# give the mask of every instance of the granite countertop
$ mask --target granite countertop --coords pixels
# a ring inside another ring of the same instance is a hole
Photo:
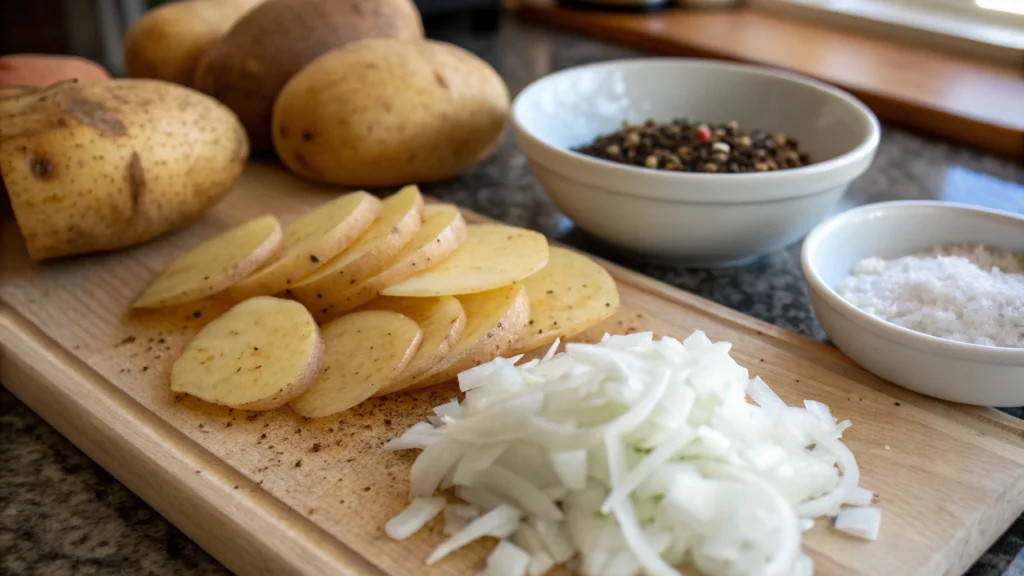
[[[220,574],[227,570],[14,398],[6,389],[0,387],[0,574]],[[508,137],[496,154],[468,174],[452,182],[425,187],[425,192],[513,224],[526,226],[742,312],[814,339],[825,338],[812,315],[798,261],[799,245],[784,249],[742,268],[711,271],[694,270],[641,263],[624,258],[581,233],[547,199]],[[1024,213],[1024,166],[886,126],[874,166],[848,191],[843,207],[882,200],[931,198],[981,204]],[[484,57],[499,70],[514,95],[535,78],[572,65],[637,55],[629,50],[507,18],[496,33],[474,34],[455,20],[430,31],[432,36],[455,42]],[[973,576],[1024,575],[1024,570],[1013,561],[1024,544],[1024,520],[1019,520],[968,573]]]

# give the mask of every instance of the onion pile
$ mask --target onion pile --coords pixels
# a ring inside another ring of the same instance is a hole
[[[858,486],[859,471],[852,452],[839,440],[849,421],[837,422],[826,405],[808,399],[802,407],[788,407],[762,380],[750,377],[729,355],[730,343],[713,343],[699,330],[682,342],[669,337],[655,340],[651,333],[606,337],[596,345],[570,343],[557,355],[557,341],[544,358],[515,365],[522,357],[501,358],[459,374],[459,384],[466,397],[435,407],[434,414],[387,444],[389,450],[422,449],[411,469],[411,506],[389,522],[385,531],[396,540],[408,537],[441,513],[447,538],[426,560],[431,565],[459,548],[487,535],[501,540],[488,559],[486,573],[498,576],[537,576],[562,563],[587,576],[680,575],[675,567],[689,562],[705,575],[801,576],[813,574],[812,560],[802,552],[801,535],[821,516],[837,517],[836,527],[859,537],[875,539],[880,523],[880,510],[870,507],[872,493]],[[450,502],[436,493],[451,488],[461,502]]]

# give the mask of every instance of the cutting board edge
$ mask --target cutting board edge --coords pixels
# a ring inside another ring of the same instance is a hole
[[[367,560],[268,493],[220,459],[153,414],[46,335],[6,304],[0,301],[0,383],[83,452],[233,572],[239,574],[343,574],[355,576],[385,576]],[[161,474],[149,473],[158,468]]]

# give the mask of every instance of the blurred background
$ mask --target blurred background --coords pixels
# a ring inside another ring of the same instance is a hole
[[[101,63],[115,75],[123,74],[122,38],[128,27],[150,8],[173,0],[0,0],[0,55],[19,53],[72,54],[85,57]],[[415,0],[427,26],[442,24],[444,20],[453,17],[465,19],[468,26],[484,32],[496,29],[503,4],[502,0]]]

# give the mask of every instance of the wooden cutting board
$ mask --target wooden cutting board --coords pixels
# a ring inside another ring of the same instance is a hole
[[[408,468],[415,453],[383,453],[382,445],[457,392],[452,386],[368,402],[336,418],[307,423],[288,410],[261,414],[227,410],[172,395],[168,388],[169,367],[187,340],[203,325],[225,309],[226,302],[211,302],[150,313],[126,313],[126,306],[156,272],[187,247],[235,223],[269,211],[287,220],[337,193],[298,181],[271,166],[252,165],[229,197],[192,226],[147,245],[116,253],[34,265],[28,258],[9,215],[2,228],[0,268],[0,381],[26,404],[232,570],[241,574],[474,575],[491,544],[482,542],[428,570],[421,563],[442,536],[437,523],[404,543],[391,542],[382,532],[383,523],[406,505]],[[764,378],[791,404],[809,397],[830,404],[835,415],[855,424],[844,436],[860,462],[863,486],[875,491],[884,514],[880,540],[866,543],[837,533],[822,521],[804,539],[820,574],[903,575],[961,574],[1024,509],[1024,425],[996,411],[945,404],[896,388],[860,370],[836,350],[786,332],[655,281],[609,264],[622,292],[622,310],[584,338],[644,329],[681,338],[700,327],[713,339],[733,342],[736,360]]]

